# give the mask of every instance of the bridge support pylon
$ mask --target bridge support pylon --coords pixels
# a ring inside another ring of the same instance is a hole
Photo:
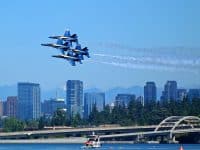
[[[179,141],[176,141],[176,139],[175,135],[171,134],[168,136],[168,143],[174,143],[172,144],[179,143]]]

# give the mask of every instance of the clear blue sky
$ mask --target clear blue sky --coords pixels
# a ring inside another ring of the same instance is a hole
[[[86,88],[95,87],[102,89],[106,89],[118,86],[127,87],[135,85],[143,86],[146,81],[151,80],[155,81],[160,88],[168,80],[177,80],[180,87],[200,87],[200,40],[200,16],[200,0],[194,0],[127,0],[123,1],[119,0],[73,0],[69,1],[63,0],[56,1],[50,0],[34,0],[30,1],[24,0],[10,0],[6,1],[2,1],[0,7],[0,16],[1,20],[0,27],[0,53],[1,80],[0,85],[10,85],[15,84],[19,81],[27,81],[40,83],[42,88],[46,90],[63,86],[68,79],[79,79],[83,81]],[[39,44],[54,41],[47,38],[49,36],[63,34],[68,27],[72,33],[78,33],[81,46],[86,46],[90,49],[91,59],[86,59],[81,66],[73,67],[63,60],[52,58],[51,55],[60,53],[55,49],[40,46]]]

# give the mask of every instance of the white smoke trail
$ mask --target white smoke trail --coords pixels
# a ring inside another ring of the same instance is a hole
[[[182,46],[170,47],[166,47],[144,48],[135,48],[129,45],[124,45],[120,43],[114,43],[110,42],[104,43],[100,42],[102,43],[97,43],[95,44],[95,48],[99,47],[100,48],[96,54],[93,54],[95,61],[98,63],[109,65],[126,68],[142,69],[145,70],[145,69],[169,71],[182,71],[194,73],[200,73],[200,47],[186,47]],[[120,52],[116,55],[110,55],[116,51]],[[107,54],[107,53],[111,53],[111,54]]]
[[[154,70],[167,71],[173,72],[180,71],[185,71],[193,73],[198,74],[198,71],[193,69],[181,67],[166,66],[162,66],[149,64],[145,64],[137,63],[138,64],[130,63],[126,63],[110,61],[104,61],[94,60],[96,61],[92,60],[88,60],[88,62],[100,63],[102,64],[114,66],[123,68],[132,69],[150,70]]]
[[[142,54],[146,55],[147,54],[151,56],[169,56],[184,57],[191,57],[195,56],[200,57],[200,47],[194,47],[176,46],[166,46],[160,47],[142,48],[133,47],[130,45],[118,43],[108,42],[100,42],[95,44],[97,48],[98,47],[102,49],[103,48],[104,48],[112,50],[114,49],[115,50],[126,51],[129,53],[133,53]]]
[[[94,56],[104,57],[104,58],[106,57],[114,60],[125,61],[131,63],[131,62],[134,63],[148,63],[160,65],[170,65],[176,67],[176,66],[179,67],[193,67],[200,68],[200,58],[196,59],[184,59],[168,58],[151,57],[145,56],[147,57],[140,57],[124,56],[116,56],[104,54],[94,54]]]

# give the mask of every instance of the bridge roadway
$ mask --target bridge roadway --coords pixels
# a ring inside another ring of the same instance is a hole
[[[78,135],[88,135],[95,131],[97,133],[101,136],[99,137],[105,139],[112,138],[122,137],[141,136],[153,136],[166,135],[173,134],[190,133],[194,132],[196,133],[200,133],[200,128],[179,129],[177,129],[172,131],[170,130],[170,126],[165,128],[165,130],[158,131],[154,131],[156,127],[157,126],[128,126],[126,127],[106,127],[86,128],[70,128],[66,129],[46,130],[29,131],[17,132],[7,132],[9,133],[1,132],[0,135],[0,139],[19,138],[36,137],[41,137],[57,135],[67,135],[71,136]]]
[[[42,136],[59,135],[63,134],[66,135],[73,135],[82,134],[87,135],[93,133],[91,132],[95,132],[99,134],[106,134],[113,133],[111,134],[122,133],[138,132],[153,131],[156,127],[156,125],[151,125],[153,126],[136,126],[118,127],[103,127],[85,128],[70,128],[64,129],[46,130],[28,131],[15,132],[11,132],[5,133],[7,132],[1,132],[0,134],[0,138],[25,138],[28,136],[35,136],[39,137]]]
[[[155,136],[164,135],[168,135],[170,134],[170,130],[166,130],[162,131],[149,131],[145,132],[129,133],[114,134],[112,135],[102,135],[99,137],[104,139],[107,138],[111,138],[124,137],[139,136],[143,135],[146,136]],[[176,134],[187,133],[198,133],[196,132],[200,133],[200,128],[195,128],[191,129],[179,129],[172,131],[172,134]]]

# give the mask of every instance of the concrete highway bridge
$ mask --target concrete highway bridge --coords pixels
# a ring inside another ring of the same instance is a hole
[[[175,136],[179,134],[194,133],[200,133],[200,118],[195,116],[172,116],[163,120],[159,125],[147,126],[138,126],[116,127],[106,127],[84,128],[72,128],[55,130],[51,130],[29,131],[20,132],[4,133],[0,133],[0,139],[15,139],[24,138],[22,139],[31,138],[36,138],[47,137],[45,138],[56,136],[64,136],[68,137],[72,136],[77,137],[88,135],[94,132],[99,135],[100,135],[101,139],[107,140],[108,139],[112,140],[116,138],[125,138],[132,137],[139,140],[140,138],[147,137],[153,137],[164,136],[168,138],[170,140],[175,142]]]
[[[112,139],[116,138],[129,137],[136,137],[138,141],[140,139],[138,138],[149,137],[162,137],[164,136],[168,138],[168,141],[176,142],[175,138],[176,136],[176,135],[192,133],[199,133],[200,135],[200,118],[195,116],[172,116],[165,119],[158,125],[157,125],[153,131],[139,132],[126,133],[110,135],[103,135],[100,137],[104,139],[108,138]]]
[[[63,135],[68,136],[73,136],[77,137],[81,136],[88,135],[92,134],[94,132],[99,135],[108,135],[125,133],[136,132],[145,132],[154,130],[157,127],[154,125],[152,126],[135,126],[117,127],[101,127],[83,128],[76,128],[58,129],[41,130],[31,131],[15,132],[11,132],[5,133],[7,132],[1,132],[0,135],[0,139],[20,138],[39,137],[47,137]]]

